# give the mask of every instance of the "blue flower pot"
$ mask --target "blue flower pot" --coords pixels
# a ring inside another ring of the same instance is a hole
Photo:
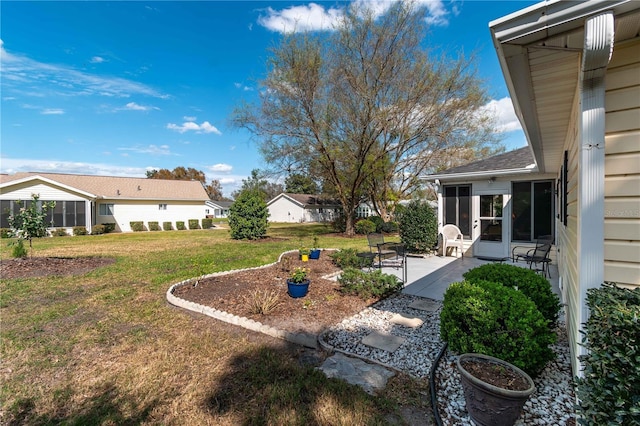
[[[316,250],[311,250],[309,255],[309,259],[318,260],[320,256],[321,252],[321,250],[319,249],[314,249]]]
[[[310,282],[310,280],[306,280],[301,283],[296,283],[288,279],[287,281],[288,291],[289,295],[293,298],[298,298],[306,296]]]

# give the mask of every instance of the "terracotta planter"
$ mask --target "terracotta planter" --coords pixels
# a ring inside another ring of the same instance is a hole
[[[525,402],[535,390],[534,382],[529,375],[515,366],[500,359],[485,355],[469,353],[461,355],[457,361],[457,369],[460,374],[465,397],[466,407],[470,417],[480,426],[512,426],[520,416]],[[524,390],[514,390],[498,387],[484,381],[474,376],[464,367],[467,362],[479,363],[487,368],[505,369],[522,378],[526,385]]]
[[[301,283],[297,283],[289,279],[287,281],[288,293],[291,297],[296,298],[305,297],[308,292],[308,288],[311,280],[306,279]]]

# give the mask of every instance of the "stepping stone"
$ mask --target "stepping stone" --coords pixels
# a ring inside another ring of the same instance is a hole
[[[408,306],[411,308],[431,312],[435,312],[440,308],[440,304],[432,300],[428,299],[421,298],[414,301]]]
[[[424,322],[422,319],[408,316],[404,314],[400,314],[396,313],[390,320],[391,323],[407,327],[416,328],[421,326]]]
[[[402,337],[395,336],[388,334],[375,331],[370,334],[362,339],[362,343],[365,345],[390,352],[393,352],[399,348],[403,344],[406,339]]]
[[[370,394],[374,394],[376,390],[384,388],[389,378],[393,377],[395,373],[379,365],[366,363],[362,360],[348,357],[340,353],[336,354],[326,359],[319,368],[328,378],[338,378],[344,380],[349,383],[361,386],[364,390]]]

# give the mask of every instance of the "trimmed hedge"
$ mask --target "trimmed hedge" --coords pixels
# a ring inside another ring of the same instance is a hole
[[[168,222],[163,222],[163,230],[165,231],[169,231],[173,230],[172,222],[166,221]]]
[[[51,231],[52,236],[57,237],[59,237],[70,236],[65,228],[57,228]]]
[[[448,343],[451,350],[461,354],[472,352],[485,354],[502,359],[522,369],[533,377],[537,376],[555,355],[550,346],[556,339],[556,334],[547,326],[547,321],[529,298],[519,291],[498,283],[477,280],[473,282],[465,281],[451,284],[445,293],[440,319],[440,330],[442,339]]]
[[[205,229],[209,229],[213,227],[213,219],[211,218],[206,218],[202,219],[202,228]]]
[[[101,225],[104,225],[104,233],[110,233],[115,231],[116,227],[116,223],[104,223]]]
[[[365,300],[375,297],[385,297],[398,291],[403,288],[403,284],[396,276],[388,274],[383,274],[379,269],[372,272],[365,272],[359,269],[351,268],[346,268],[338,278],[341,292],[347,294],[353,294],[358,296]]]
[[[186,228],[184,222],[185,221],[176,221],[176,229],[179,230],[185,230]]]
[[[91,232],[92,235],[100,235],[105,233],[105,225],[103,224],[97,224],[93,226]]]
[[[150,231],[160,231],[161,229],[159,225],[159,222],[155,221],[151,221],[147,223]]]
[[[358,234],[363,234],[365,235],[376,231],[376,224],[373,222],[367,219],[361,219],[355,223],[355,232]]]
[[[532,300],[538,309],[549,322],[549,327],[554,327],[557,323],[560,306],[559,298],[552,290],[551,285],[547,279],[532,270],[506,264],[485,264],[468,270],[463,276],[467,281],[478,281],[478,280],[495,282],[511,288],[516,288]]]
[[[133,232],[140,232],[145,231],[147,230],[145,226],[143,221],[132,221],[131,223],[130,221],[130,226]]]
[[[406,247],[409,252],[420,253],[425,253],[430,251],[437,243],[438,230],[437,215],[433,208],[427,204],[415,200],[410,202],[402,212],[400,216],[399,231],[401,241]]]
[[[579,400],[577,408],[580,425],[640,425],[640,287],[633,290],[619,287],[613,283],[604,283],[601,288],[587,290],[587,304],[591,313],[586,323],[582,345],[589,350],[589,354],[580,356],[584,368],[583,377],[577,379],[576,394]]]
[[[74,236],[87,235],[88,232],[86,227],[84,226],[76,226],[72,228],[72,232]]]
[[[200,227],[199,220],[197,219],[189,219],[188,221],[188,225],[190,230],[201,229]]]

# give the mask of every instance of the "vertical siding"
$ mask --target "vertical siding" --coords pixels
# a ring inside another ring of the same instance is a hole
[[[606,83],[606,124],[605,169],[605,280],[632,287],[640,286],[640,40],[619,46],[615,50],[607,70]]]

